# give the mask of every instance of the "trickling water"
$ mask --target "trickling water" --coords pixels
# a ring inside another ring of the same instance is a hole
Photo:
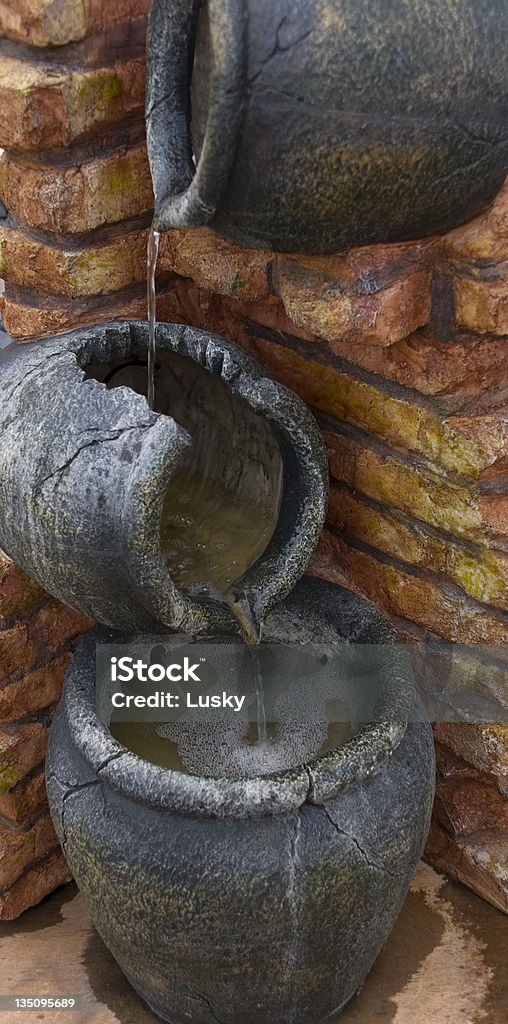
[[[164,504],[161,521],[161,547],[171,576],[177,586],[195,596],[208,597],[226,604],[237,618],[243,638],[249,647],[256,692],[258,743],[267,745],[268,738],[262,669],[257,646],[260,639],[261,624],[257,623],[245,595],[235,596],[230,588],[263,553],[273,533],[273,517],[253,503],[231,494],[218,482],[208,478],[205,471],[198,478],[183,467],[174,474]],[[149,232],[147,250],[147,290],[149,335],[148,342],[148,371],[147,398],[149,407],[153,409],[155,404],[156,324],[156,273],[160,236],[152,227]]]
[[[153,410],[155,399],[155,377],[156,343],[156,272],[160,238],[160,234],[151,227],[148,238],[147,251],[147,290],[149,335],[148,344],[148,376],[147,399],[149,407]]]
[[[263,675],[258,645],[251,645],[249,648],[253,671],[256,691],[257,711],[257,719],[258,743],[264,745],[268,744],[267,720],[265,703],[265,699]]]
[[[228,494],[219,483],[204,479],[196,479],[181,469],[172,477],[172,486],[165,499],[161,527],[161,547],[172,578],[178,587],[186,590],[194,596],[210,597],[227,605],[235,616],[249,650],[256,689],[258,714],[257,719],[259,744],[268,742],[262,671],[258,648],[260,629],[245,594],[237,594],[230,588],[265,550],[273,531],[273,520],[253,504]]]
[[[268,743],[267,723],[265,701],[263,673],[259,650],[259,646],[261,635],[262,623],[257,622],[247,596],[245,593],[236,593],[232,589],[225,597],[225,601],[233,612],[239,624],[244,641],[248,644],[256,692],[258,742],[263,745]]]

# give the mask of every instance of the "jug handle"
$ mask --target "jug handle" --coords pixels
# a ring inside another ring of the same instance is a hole
[[[210,74],[207,123],[200,157],[196,167],[192,154],[190,93],[197,28],[203,0],[153,0],[148,31],[147,139],[155,197],[154,229],[158,231],[203,226],[211,220],[219,206],[230,176],[242,127],[246,93],[248,44],[247,33],[247,0],[209,0],[211,49],[215,57]]]

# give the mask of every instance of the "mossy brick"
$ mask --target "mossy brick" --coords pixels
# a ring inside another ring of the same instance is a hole
[[[72,234],[84,232],[151,211],[153,196],[145,142],[135,145],[124,151],[93,159],[75,166],[68,167],[37,163],[28,163],[5,152],[0,155],[0,196],[4,204],[18,222],[40,230]]]
[[[34,773],[21,780],[7,792],[0,794],[0,817],[18,823],[23,823],[37,811],[45,805],[47,799],[45,782],[44,767],[42,764]]]
[[[39,723],[26,723],[13,726],[0,727],[0,793],[6,793],[43,761],[47,745],[48,729]]]
[[[506,261],[494,276],[491,270],[479,277],[458,276],[454,278],[455,321],[458,326],[484,334],[491,334],[503,336],[508,335],[508,239],[507,242]]]
[[[146,250],[148,229],[128,231],[108,242],[82,244],[75,247],[54,245],[32,238],[24,231],[0,224],[0,272],[3,279],[11,284],[54,295],[60,295],[72,298],[83,298],[117,291],[146,280]]]
[[[94,133],[110,129],[135,116],[142,117],[144,108],[145,62],[142,58],[126,60],[102,68],[57,70],[46,65],[10,57],[2,56],[0,60],[0,146],[18,151],[45,150],[68,146]]]
[[[337,480],[390,508],[394,509],[439,529],[454,537],[483,545],[494,546],[498,536],[508,534],[508,510],[505,495],[479,493],[473,481],[461,482],[432,471],[432,467],[413,463],[395,448],[378,450],[364,441],[325,429],[324,436],[327,446],[331,474]],[[372,446],[376,439],[370,438]]]
[[[311,564],[313,573],[339,583],[346,581],[352,588],[372,601],[391,619],[408,621],[421,626],[424,630],[451,642],[467,644],[504,644],[508,642],[508,617],[505,613],[474,603],[464,595],[463,599],[448,586],[443,586],[437,579],[388,561],[374,549],[362,550],[345,543],[344,539],[329,530],[324,530]]]
[[[282,300],[287,315],[296,326],[312,332],[317,336],[332,341],[354,341],[382,345],[389,345],[407,336],[428,322],[431,309],[431,272],[426,262],[427,250],[423,247],[413,247],[411,251],[421,253],[421,261],[407,258],[407,250],[386,246],[370,250],[370,259],[365,255],[363,263],[352,253],[340,258],[303,257],[289,258],[277,257],[274,263],[275,290]]]
[[[174,230],[161,236],[159,262],[160,267],[192,280],[199,286],[214,293],[245,301],[257,301],[268,298],[270,294],[269,270],[273,254],[244,248],[220,237],[207,228],[188,231]]]
[[[395,447],[422,455],[447,470],[475,477],[486,467],[508,452],[508,422],[500,415],[497,429],[484,430],[479,441],[475,441],[472,418],[448,418],[426,404],[415,403],[413,393],[395,394],[378,379],[366,380],[330,366],[313,360],[283,345],[256,339],[256,348],[260,358],[279,379],[297,392],[305,401],[316,409],[337,419],[357,426]]]
[[[332,488],[330,497],[329,520],[338,531],[354,537],[393,557],[442,576],[444,582],[449,579],[475,600],[508,611],[508,554],[480,547],[473,549],[450,536],[431,533],[415,520],[406,520],[399,513],[383,507],[374,507],[363,501],[356,493],[344,488]]]
[[[129,19],[147,14],[149,9],[149,0],[117,0],[113,3],[106,3],[102,0],[0,0],[0,34],[10,39],[40,47],[61,46],[81,40],[87,36]]]

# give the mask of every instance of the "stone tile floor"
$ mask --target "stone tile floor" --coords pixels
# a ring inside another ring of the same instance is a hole
[[[340,1024],[508,1024],[508,918],[465,889],[448,881],[426,865],[420,865],[396,927],[361,991],[340,1018]],[[0,1024],[156,1024],[156,1019],[137,999],[91,924],[81,896],[72,885],[62,888],[14,923],[0,923],[0,994],[82,996],[84,1007],[74,1012],[0,1011]]]

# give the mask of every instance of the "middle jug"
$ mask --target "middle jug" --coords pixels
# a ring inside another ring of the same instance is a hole
[[[40,344],[16,347],[0,364],[0,548],[56,598],[107,625],[141,631],[236,632],[237,622],[232,611],[202,584],[217,578],[245,603],[255,631],[275,604],[288,594],[304,571],[322,528],[327,504],[328,470],[322,438],[315,420],[298,396],[268,377],[260,365],[236,345],[203,331],[175,324],[157,324],[156,412],[146,402],[148,325],[143,322],[116,322],[81,330]],[[228,559],[228,537],[238,553]],[[218,541],[210,551],[210,535]]]

